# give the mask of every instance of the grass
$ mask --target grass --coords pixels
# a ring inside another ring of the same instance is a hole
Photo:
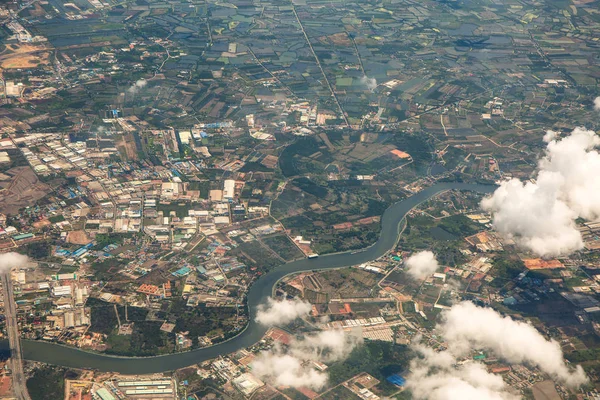
[[[53,223],[56,223],[61,222],[65,220],[65,217],[62,215],[56,215],[58,216],[53,216],[49,218],[49,221]]]
[[[182,218],[188,216],[188,212],[191,207],[187,204],[175,204],[173,203],[169,204],[161,203],[157,205],[157,211],[162,211],[165,216],[169,216],[173,210],[179,218]]]
[[[65,369],[52,366],[46,365],[37,369],[27,381],[27,389],[32,400],[62,400],[64,396],[64,379]]]
[[[275,252],[280,256],[288,261],[303,257],[304,256],[300,250],[296,246],[287,236],[283,235],[278,235],[263,239],[264,243],[266,244]]]

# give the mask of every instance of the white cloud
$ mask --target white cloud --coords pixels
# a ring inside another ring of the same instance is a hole
[[[127,90],[131,93],[134,94],[136,93],[147,85],[147,81],[143,79],[141,79],[137,81]]]
[[[437,327],[448,344],[448,350],[456,355],[467,355],[471,349],[487,349],[510,363],[535,365],[541,370],[556,379],[574,388],[588,381],[582,368],[578,366],[574,369],[568,367],[564,360],[562,351],[559,343],[553,340],[546,340],[534,327],[523,322],[514,321],[509,317],[503,317],[492,309],[479,307],[470,302],[461,302],[443,314],[442,323]]]
[[[18,253],[12,252],[0,254],[0,273],[5,273],[9,272],[13,268],[18,267],[22,267],[27,265],[30,259],[26,256]]]
[[[297,318],[305,316],[311,311],[312,307],[310,303],[299,299],[277,301],[270,297],[269,297],[266,304],[262,304],[258,306],[257,313],[255,320],[259,323],[266,326],[283,325],[293,321]]]
[[[512,364],[526,364],[535,366],[552,377],[569,386],[576,387],[587,382],[583,369],[579,366],[572,368],[565,363],[560,345],[552,340],[547,340],[533,327],[525,323],[515,321],[508,317],[503,317],[493,310],[479,307],[470,302],[461,302],[442,314],[442,321],[436,328],[447,344],[447,350],[439,352],[420,344],[420,338],[416,338],[412,348],[419,354],[411,361],[410,373],[407,377],[406,385],[416,400],[514,400],[520,398],[499,376],[489,373],[481,363],[468,361],[459,366],[457,359],[465,357],[469,357],[474,349],[491,351],[494,355]]]
[[[577,127],[569,136],[560,139],[556,132],[548,131],[543,139],[548,143],[544,157],[539,160],[537,178],[535,182],[521,183],[517,178],[503,182],[493,195],[482,201],[482,208],[492,212],[494,228],[504,236],[512,238],[520,245],[543,257],[549,257],[569,254],[584,247],[580,233],[576,229],[575,220],[579,217],[590,220],[600,219],[600,173],[600,155],[597,148],[600,144],[600,138],[592,131]]]
[[[259,354],[255,360],[251,363],[252,373],[260,379],[268,382],[273,385],[279,386],[302,387],[307,387],[315,389],[320,389],[327,383],[328,374],[316,370],[305,363],[300,359],[288,354],[284,354],[276,352],[268,352],[266,351]]]
[[[493,226],[502,235],[513,239],[522,246],[543,257],[555,256],[572,252],[582,248],[583,242],[580,234],[577,230],[574,221],[577,215],[567,204],[558,198],[556,181],[559,177],[554,174],[540,176],[536,183],[528,182],[523,184],[516,178],[502,183],[492,196],[482,201],[482,208],[493,212]]]
[[[325,330],[313,335],[306,335],[303,339],[292,342],[290,349],[291,353],[301,358],[326,362],[331,362],[345,359],[355,347],[362,343],[362,335],[360,330],[347,332],[340,330]]]
[[[414,345],[413,349],[420,355],[411,361],[410,369],[411,373],[407,376],[406,387],[411,390],[413,397],[418,400],[515,400],[521,398],[512,393],[501,377],[488,372],[481,363],[470,363],[463,365],[456,365],[456,359],[452,354],[446,351],[442,352],[436,352],[429,348],[419,345]]]
[[[405,262],[407,268],[407,272],[415,279],[423,279],[433,274],[438,269],[439,265],[432,251],[422,251],[414,254],[409,257]]]
[[[251,364],[252,373],[260,379],[277,386],[306,387],[318,390],[326,384],[328,377],[327,373],[316,370],[310,361],[334,362],[345,359],[355,347],[362,343],[362,335],[352,332],[348,333],[340,330],[322,331],[316,334],[306,336],[301,340],[293,340],[287,348],[276,346],[270,350],[261,352]]]
[[[561,177],[560,196],[580,217],[587,219],[596,219],[600,217],[600,173],[600,154],[597,149],[600,144],[600,138],[594,131],[581,128],[576,128],[570,135],[560,140],[552,140],[548,142],[546,156],[539,161],[540,174],[557,174]]]
[[[554,140],[559,137],[559,133],[555,131],[549,130],[548,130],[543,137],[543,141],[547,143],[548,143],[553,140]]]
[[[594,109],[598,111],[600,111],[600,97],[596,97],[594,100]]]
[[[377,87],[377,82],[375,78],[370,78],[365,75],[363,75],[360,80],[360,83],[364,85],[370,90],[372,91],[373,90]]]

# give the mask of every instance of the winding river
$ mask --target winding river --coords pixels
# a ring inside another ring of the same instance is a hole
[[[128,374],[144,374],[171,371],[195,364],[251,346],[260,340],[268,328],[254,322],[257,305],[265,302],[267,297],[271,295],[278,281],[289,274],[312,270],[329,269],[352,266],[379,258],[394,247],[399,237],[399,225],[407,213],[416,206],[443,191],[455,189],[491,193],[495,186],[460,183],[439,183],[393,205],[384,212],[381,220],[382,224],[380,236],[376,243],[360,252],[346,252],[321,256],[317,258],[297,260],[283,265],[256,280],[248,291],[248,304],[250,312],[250,321],[245,330],[232,339],[212,346],[181,353],[149,357],[121,357],[89,352],[48,342],[23,340],[22,345],[23,357],[28,360],[37,361],[66,367],[94,369],[101,371],[110,371]]]

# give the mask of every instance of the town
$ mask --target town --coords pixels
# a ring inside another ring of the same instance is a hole
[[[520,235],[504,234],[495,222],[496,208],[481,206],[492,191],[461,190],[460,184],[494,188],[511,178],[538,185],[544,157],[577,127],[598,131],[599,23],[596,1],[459,2],[274,0],[190,1],[0,1],[0,254],[25,254],[29,259],[11,270],[5,290],[2,339],[11,339],[11,296],[22,349],[27,396],[33,399],[334,399],[425,398],[410,384],[417,342],[442,354],[453,346],[442,324],[455,305],[468,301],[534,328],[539,335],[558,344],[569,368],[581,365],[589,381],[574,388],[536,362],[516,361],[481,346],[459,354],[453,365],[482,367],[520,398],[533,399],[600,399],[600,224],[594,213],[578,213],[571,223],[582,243],[574,252],[543,254],[519,242]],[[51,344],[107,357],[151,357],[190,353],[229,343],[257,325],[251,288],[274,273],[283,274],[274,284],[272,299],[304,310],[290,319],[269,323],[260,339],[232,352],[161,372],[129,374],[102,366],[70,367],[55,352],[40,358],[36,345]],[[265,372],[265,355],[284,357],[305,351],[295,373],[314,378],[303,383],[273,380],[274,372]],[[394,207],[419,195],[425,196],[401,218],[399,238],[374,259],[365,260],[377,250]],[[18,370],[11,355],[0,350],[0,398],[19,398]],[[333,349],[311,353],[305,349],[322,332],[345,335],[343,357]],[[424,276],[412,276],[409,259],[424,252],[435,255],[435,267]],[[358,261],[337,265],[323,264],[340,253]],[[312,262],[318,267],[292,270],[293,263]],[[428,196],[423,194],[440,185],[458,185]]]

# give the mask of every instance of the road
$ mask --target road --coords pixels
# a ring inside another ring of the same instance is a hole
[[[14,300],[12,283],[10,279],[10,273],[1,273],[1,279],[3,290],[3,294],[6,322],[6,329],[8,334],[11,354],[11,362],[13,389],[15,397],[19,400],[31,400],[27,390],[25,377],[23,369],[21,346],[20,338],[18,330],[16,305]]]
[[[346,115],[330,82],[322,66],[318,57],[306,32],[303,24],[300,19],[298,15],[294,4],[292,4],[291,7],[300,28],[310,49],[312,54],[315,59],[317,65],[321,72],[334,100],[337,105],[343,119],[346,127],[350,127],[350,125]]]
[[[569,82],[572,86],[577,86],[577,81],[570,75],[568,73],[565,69],[555,66],[551,61],[533,34],[532,30],[528,30],[529,36],[536,50],[539,55],[549,66],[555,70],[565,78],[565,80]]]
[[[443,112],[440,116],[440,121],[443,128],[443,129],[445,136],[448,136],[447,130],[443,121],[443,117],[444,115]]]
[[[249,53],[253,56],[256,61],[274,80],[292,96],[298,100],[298,96],[285,84],[275,75],[268,69],[256,55],[253,51],[251,47],[250,48],[251,45],[246,46],[246,47]]]

